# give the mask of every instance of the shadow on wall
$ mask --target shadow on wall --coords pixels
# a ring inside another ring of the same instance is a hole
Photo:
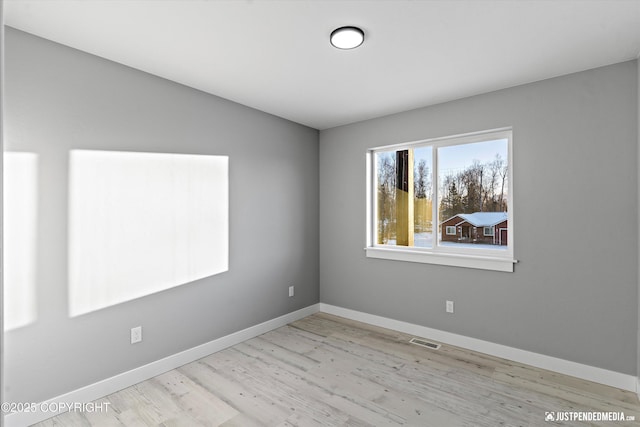
[[[73,317],[145,296],[228,270],[228,156],[76,150],[69,153],[68,250],[68,316]],[[38,158],[36,153],[7,152],[4,159],[5,175],[4,223],[5,271],[5,331],[29,325],[37,320],[37,272]]]

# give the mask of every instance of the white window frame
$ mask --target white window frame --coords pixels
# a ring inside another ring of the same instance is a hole
[[[493,130],[422,140],[405,143],[373,147],[368,150],[366,158],[367,191],[366,204],[366,257],[373,258],[453,266],[507,272],[513,272],[515,261],[514,256],[514,216],[513,193],[513,128],[502,128]],[[507,249],[481,249],[445,246],[439,244],[437,234],[441,224],[434,228],[434,246],[430,248],[384,245],[377,243],[377,222],[376,218],[377,206],[376,188],[377,190],[376,153],[393,150],[397,151],[427,146],[433,147],[431,168],[433,193],[433,218],[438,218],[438,203],[439,197],[437,148],[494,140],[507,139],[508,184],[507,189],[507,231]]]
[[[494,226],[484,226],[483,229],[483,236],[494,237],[495,235]],[[490,233],[487,233],[487,229],[491,230],[490,231]]]
[[[446,235],[457,235],[457,230],[456,226],[446,226]],[[450,232],[450,229],[454,230],[452,231],[454,232]]]

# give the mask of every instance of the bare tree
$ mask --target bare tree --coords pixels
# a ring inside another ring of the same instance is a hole
[[[378,179],[378,244],[386,244],[390,239],[395,237],[395,198],[396,176],[395,153],[378,153],[377,175]]]
[[[504,190],[508,175],[508,165],[497,153],[495,162],[498,173],[501,179],[501,186],[499,202],[500,202],[500,211],[506,211],[508,207],[506,205]]]

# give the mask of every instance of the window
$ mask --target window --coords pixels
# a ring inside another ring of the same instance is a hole
[[[426,140],[371,149],[368,156],[368,239],[366,251],[368,257],[441,264],[513,272],[513,200],[511,152],[512,134],[510,129]]]

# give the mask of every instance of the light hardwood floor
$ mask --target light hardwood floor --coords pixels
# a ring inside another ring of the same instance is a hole
[[[210,426],[241,427],[264,426],[424,426],[445,427],[468,426],[623,426],[640,425],[640,407],[636,394],[447,345],[436,351],[411,344],[409,335],[325,314],[318,313],[103,398],[110,406],[108,411],[95,413],[70,412],[36,424],[40,427],[63,426]],[[545,422],[545,413],[557,411],[621,411],[627,416],[636,416],[637,422]]]

